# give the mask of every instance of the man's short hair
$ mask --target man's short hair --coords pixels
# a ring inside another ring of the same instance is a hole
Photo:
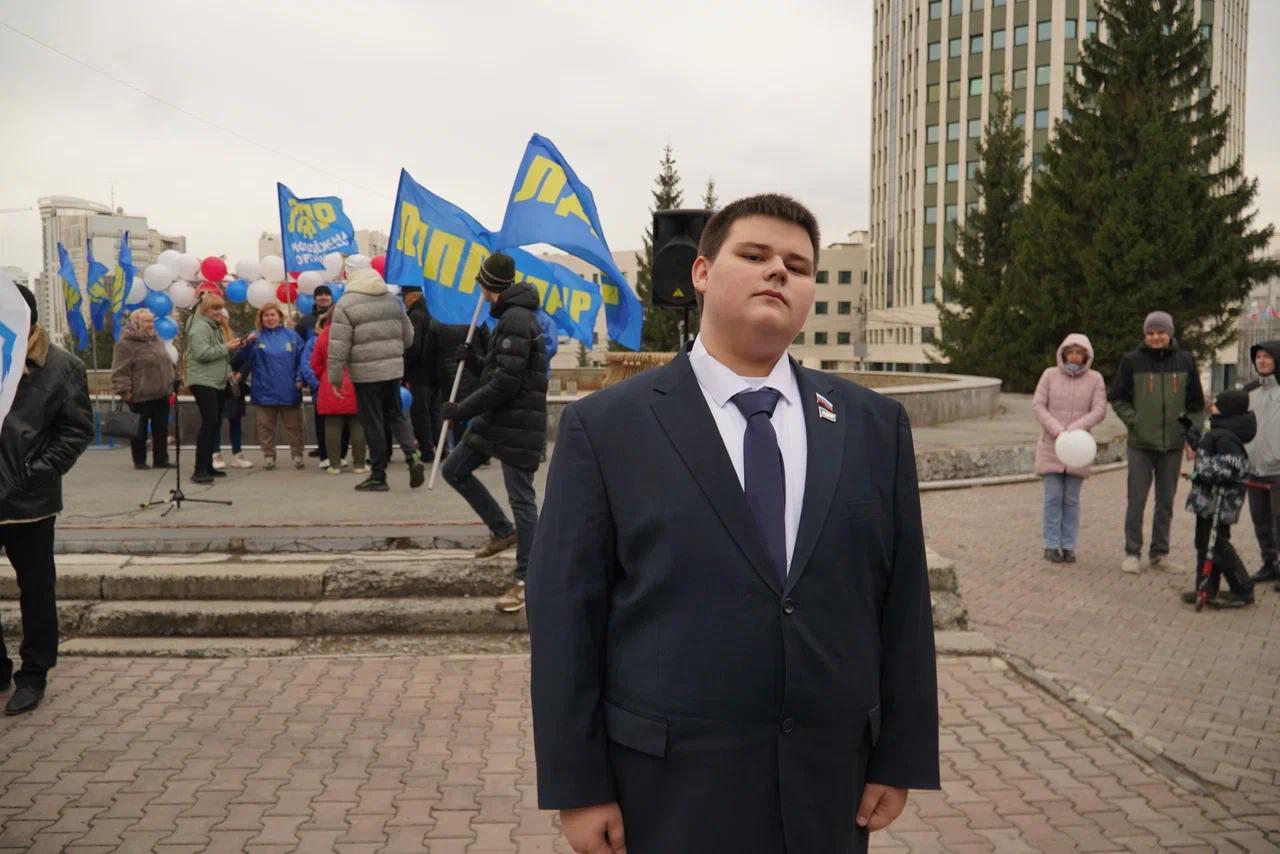
[[[708,221],[701,235],[698,251],[701,256],[714,260],[723,246],[733,223],[739,219],[752,216],[763,216],[781,220],[800,226],[808,233],[813,251],[813,261],[816,266],[819,254],[820,232],[816,218],[810,210],[791,197],[779,194],[761,194],[736,200],[715,213]]]

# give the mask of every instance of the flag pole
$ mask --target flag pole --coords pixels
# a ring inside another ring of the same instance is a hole
[[[434,457],[431,474],[428,483],[428,489],[433,489],[444,451],[445,443],[451,421],[445,420],[442,425]],[[471,343],[485,299],[483,287],[481,287],[465,340],[466,346]],[[460,383],[465,366],[465,359],[459,359],[448,402],[455,402],[460,387]]]

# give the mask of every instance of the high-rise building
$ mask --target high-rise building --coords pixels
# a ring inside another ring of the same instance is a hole
[[[852,370],[862,358],[862,315],[865,308],[862,301],[867,280],[868,234],[867,230],[854,230],[845,241],[831,244],[820,251],[816,273],[814,304],[802,330],[789,349],[789,353],[803,365],[826,370]]]
[[[1028,164],[1037,169],[1055,123],[1062,118],[1066,81],[1074,74],[1084,41],[1098,31],[1097,0],[875,0],[873,46],[870,250],[866,365],[873,368],[929,371],[938,322],[934,299],[946,299],[938,284],[946,259],[946,236],[963,225],[967,206],[977,202],[973,179],[978,161],[977,148],[995,93],[1008,92],[1016,121],[1025,128]],[[1243,153],[1248,0],[1198,0],[1193,4],[1197,21],[1212,41],[1211,83],[1219,89],[1218,106],[1231,108],[1232,123],[1223,157],[1227,162]]]

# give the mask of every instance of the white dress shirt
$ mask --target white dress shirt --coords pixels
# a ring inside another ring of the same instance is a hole
[[[787,565],[789,571],[802,512],[807,468],[807,434],[799,388],[788,357],[784,352],[767,377],[755,378],[739,376],[714,358],[707,350],[699,337],[695,341],[689,356],[693,371],[719,431],[741,486],[745,489],[744,468],[744,443],[747,421],[731,398],[741,391],[771,387],[782,394],[771,417],[784,463],[785,495],[785,530]]]

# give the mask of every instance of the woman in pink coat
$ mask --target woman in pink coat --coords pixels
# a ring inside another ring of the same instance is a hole
[[[1081,487],[1090,467],[1068,467],[1059,460],[1054,450],[1056,438],[1065,431],[1080,429],[1088,430],[1102,422],[1106,411],[1105,383],[1100,373],[1090,369],[1095,354],[1089,339],[1081,334],[1069,334],[1057,350],[1057,365],[1044,371],[1035,390],[1033,412],[1042,429],[1037,445],[1035,471],[1043,477],[1044,488],[1043,511],[1043,535],[1046,561],[1074,563],[1079,526]]]

